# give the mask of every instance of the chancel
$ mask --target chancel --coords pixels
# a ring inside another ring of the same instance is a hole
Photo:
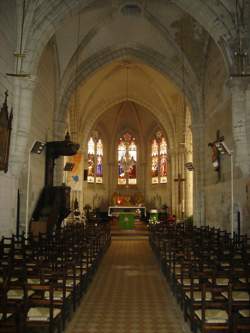
[[[211,1],[189,0],[108,0],[56,1],[0,0],[0,236],[0,333],[35,332],[47,331],[120,333],[127,332],[174,332],[233,333],[250,332],[249,282],[250,260],[250,152],[250,89],[249,80],[250,2],[246,0],[221,0]]]

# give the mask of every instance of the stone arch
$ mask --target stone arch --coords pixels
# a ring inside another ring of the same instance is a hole
[[[145,64],[159,72],[164,76],[171,79],[176,85],[176,86],[180,88],[182,84],[182,76],[176,76],[175,73],[165,58],[158,54],[154,50],[142,48],[135,47],[127,47],[110,49],[106,50],[101,53],[81,64],[78,71],[78,76],[74,78],[65,86],[64,90],[61,94],[61,101],[59,105],[60,114],[58,114],[58,118],[61,122],[65,119],[70,99],[74,91],[76,86],[85,81],[99,69],[115,60],[127,60],[128,58],[132,60],[139,61]],[[201,110],[201,104],[198,97],[194,95],[193,91],[201,91],[196,83],[189,85],[188,89],[186,89],[188,100],[192,101],[191,105],[193,111],[192,115],[193,120],[200,117],[195,115],[200,108]]]
[[[172,127],[170,127],[169,123],[166,119],[163,114],[159,112],[157,108],[153,105],[148,103],[147,104],[143,101],[138,99],[128,99],[131,101],[141,105],[154,115],[162,126],[165,132],[170,134],[167,136],[169,145],[172,149],[174,145],[173,140],[168,139],[171,137],[174,137],[174,131]],[[85,132],[83,136],[82,142],[86,144],[87,141],[86,141],[89,134],[94,125],[97,120],[106,110],[114,105],[121,103],[124,100],[117,100],[108,106],[105,105],[99,108],[98,112],[89,117],[85,127]]]

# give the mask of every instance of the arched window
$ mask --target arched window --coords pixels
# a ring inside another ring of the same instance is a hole
[[[151,157],[152,177],[152,184],[165,183],[167,183],[167,158],[168,160],[167,151],[167,144],[166,140],[161,131],[158,131],[155,135],[152,141],[151,148]]]
[[[134,185],[137,183],[136,172],[137,153],[137,149],[135,141],[135,139],[131,134],[127,132],[119,139],[118,148],[118,184],[121,185]]]
[[[88,142],[88,175],[87,179],[88,183],[103,183],[103,144],[101,138],[95,139],[91,136]]]

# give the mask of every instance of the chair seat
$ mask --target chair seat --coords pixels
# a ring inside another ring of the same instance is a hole
[[[33,278],[35,279],[29,278],[27,280],[28,284],[40,285],[41,284],[41,280],[39,279]]]
[[[189,278],[184,278],[183,281],[183,283],[179,277],[179,279],[177,280],[180,285],[182,282],[184,286],[191,286],[191,279]],[[196,284],[200,283],[199,282],[199,279],[193,279],[193,283]]]
[[[13,313],[6,313],[6,319],[8,319],[12,314]],[[0,313],[0,320],[4,319],[3,318],[3,313]]]
[[[81,270],[80,269],[76,269],[75,273],[76,277],[80,277],[81,275]],[[82,270],[82,275],[86,274],[87,272],[88,271]],[[72,275],[73,275],[73,270],[70,270],[68,273]]]
[[[228,278],[224,278],[220,277],[221,278],[216,278],[215,281],[216,285],[221,286],[227,286],[229,282],[229,279]],[[208,280],[211,284],[213,281],[212,279],[208,279]]]
[[[226,323],[228,320],[228,314],[227,312],[223,310],[213,309],[206,309],[205,312],[205,321],[208,323]],[[201,320],[202,320],[202,310],[200,309],[195,311],[196,316]]]
[[[233,301],[250,301],[249,293],[245,291],[233,291],[232,293],[232,297]],[[222,292],[222,294],[227,300],[228,298],[228,292]]]
[[[33,307],[31,308],[30,308],[27,314],[27,320],[30,321],[49,321],[50,317],[50,311],[49,307]],[[54,308],[53,311],[53,319],[55,319],[61,312],[61,310],[57,308]]]
[[[229,267],[230,265],[230,263],[228,262],[221,262],[221,266],[224,267]]]
[[[250,318],[250,309],[241,309],[240,311],[239,309],[239,313],[242,317],[249,318]]]
[[[180,275],[182,271],[181,268],[182,267],[175,267],[175,269],[173,268],[170,270],[177,275]]]
[[[23,299],[24,295],[24,291],[21,289],[12,289],[8,291],[7,296],[8,299],[17,299],[19,300]],[[28,297],[32,296],[34,293],[34,291],[30,290],[27,293]]]
[[[18,280],[18,278],[17,277],[13,277],[9,280],[12,282],[17,282]],[[1,275],[0,279],[0,283],[3,283],[4,281],[4,279]]]
[[[72,279],[67,279],[66,282],[66,287],[70,288],[74,286],[74,280]],[[80,284],[80,280],[78,279],[76,279],[75,284],[78,285]],[[58,280],[59,283],[63,283],[63,280]]]
[[[63,298],[63,291],[57,290],[55,290],[53,294],[53,300],[62,300]],[[46,291],[45,294],[45,299],[49,299],[50,298],[50,294],[49,291]],[[66,291],[65,295],[65,299],[66,298],[70,296],[70,292],[68,291]]]
[[[196,301],[201,301],[202,299],[202,295],[201,291],[194,291],[193,294],[193,299]],[[206,292],[206,300],[208,301],[212,300],[212,293],[210,292]],[[187,298],[191,299],[191,292],[189,291],[188,290],[185,294]]]

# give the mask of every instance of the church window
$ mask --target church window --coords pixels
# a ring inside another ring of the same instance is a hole
[[[137,182],[136,173],[137,151],[137,147],[135,142],[135,138],[129,133],[125,133],[119,140],[118,147],[118,184],[121,185],[135,185]]]
[[[101,139],[99,138],[95,141],[93,137],[91,137],[88,142],[88,175],[87,179],[88,183],[103,183],[103,144]]]
[[[152,141],[151,148],[151,154],[152,180],[152,184],[165,183],[167,183],[167,158],[168,160],[167,151],[167,144],[166,140],[161,131],[158,131]]]

